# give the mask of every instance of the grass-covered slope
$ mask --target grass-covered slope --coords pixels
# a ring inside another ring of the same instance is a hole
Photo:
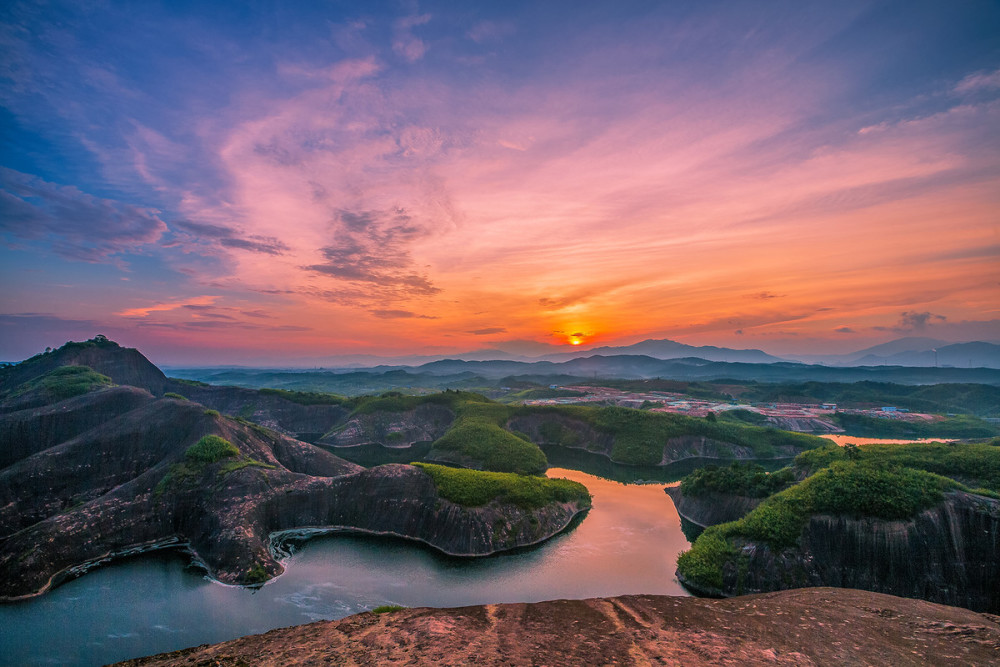
[[[656,413],[617,407],[591,409],[585,416],[597,429],[614,435],[614,446],[611,452],[611,458],[618,462],[642,465],[655,465],[661,463],[664,446],[669,439],[690,436],[700,436],[713,441],[751,449],[755,458],[779,458],[779,448],[788,447],[800,450],[812,448],[825,444],[823,440],[813,436],[774,429],[733,423],[727,423],[666,413]]]
[[[750,513],[737,521],[709,527],[678,560],[678,573],[687,581],[706,590],[722,589],[724,569],[745,567],[736,541],[762,543],[775,552],[796,547],[811,516],[824,514],[860,518],[907,520],[940,503],[946,491],[962,491],[992,498],[1000,498],[1000,447],[989,443],[971,444],[932,443],[907,445],[877,445],[843,448],[832,446],[805,452],[796,459],[796,468],[812,473],[805,480],[768,498]],[[721,476],[702,473],[693,483],[704,484],[706,480],[738,484],[735,480],[721,480]]]
[[[538,509],[552,502],[566,503],[575,502],[580,509],[591,506],[591,496],[584,485],[567,479],[551,479],[543,477],[459,469],[424,463],[413,463],[432,478],[440,496],[461,506],[470,507],[482,506],[494,501],[514,504],[524,509]]]
[[[84,394],[113,384],[111,379],[85,366],[61,366],[25,382],[12,390],[4,402],[17,407],[26,407],[30,405],[46,405]]]
[[[767,473],[762,466],[751,463],[744,464],[734,462],[728,466],[723,467],[712,465],[697,469],[683,479],[680,486],[681,493],[688,497],[698,497],[713,493],[727,494],[755,498],[764,498],[783,490],[795,482],[795,474],[791,466],[772,473]]]
[[[415,428],[422,409],[428,414],[440,415],[427,409],[431,404],[446,409],[453,420],[434,442],[428,459],[499,472],[539,473],[546,468],[546,458],[537,445],[555,445],[584,449],[608,456],[612,461],[633,465],[661,465],[686,458],[699,457],[757,459],[790,458],[803,450],[826,445],[827,441],[814,436],[743,424],[617,407],[505,405],[470,392],[451,391],[425,396],[407,396],[393,392],[379,396],[348,399],[354,412],[322,439],[342,446],[375,441],[385,445],[398,445],[391,436],[434,430]]]

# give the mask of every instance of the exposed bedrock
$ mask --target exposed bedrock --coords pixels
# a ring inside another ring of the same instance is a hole
[[[1000,501],[959,491],[947,493],[943,502],[908,521],[895,521],[822,515],[811,517],[796,547],[777,552],[760,543],[735,540],[739,556],[723,568],[723,595],[733,595],[820,585],[863,589],[996,613],[1000,609]]]
[[[355,415],[342,425],[324,435],[318,442],[325,445],[342,447],[369,444],[379,444],[390,447],[407,447],[419,442],[431,442],[442,437],[455,420],[455,413],[446,406],[426,402],[415,409],[397,412],[385,411]]]
[[[703,528],[713,525],[734,521],[744,516],[757,507],[764,499],[714,492],[710,492],[694,497],[685,495],[681,492],[680,485],[665,487],[665,491],[671,498],[680,516],[689,521]]]
[[[65,441],[80,433],[102,425],[120,415],[153,401],[153,396],[147,391],[132,386],[111,387],[42,407],[13,411],[0,415],[0,469],[26,457]]]
[[[241,387],[189,385],[171,379],[169,390],[222,413],[243,418],[287,435],[307,433],[324,433],[349,414],[349,410],[339,405],[305,405],[291,401],[279,395]]]
[[[555,667],[586,665],[726,665],[752,666],[797,665],[870,665],[901,667],[924,665],[995,665],[1000,645],[1000,618],[967,610],[857,590],[821,588],[789,591],[725,600],[639,595],[604,598],[477,606],[448,609],[416,608],[381,614],[367,612],[335,621],[324,621],[120,663],[127,666],[212,665],[311,665],[335,663],[353,665],[547,665]]]

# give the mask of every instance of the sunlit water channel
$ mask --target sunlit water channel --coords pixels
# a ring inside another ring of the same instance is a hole
[[[955,439],[939,438],[905,439],[879,438],[854,436],[835,434],[825,434],[820,437],[833,441],[836,444],[843,446],[850,444],[854,445],[877,444],[905,444],[935,442],[953,442]]]
[[[592,511],[574,528],[534,549],[482,559],[447,558],[419,545],[395,539],[335,535],[308,541],[287,561],[285,574],[256,591],[210,582],[179,553],[151,554],[103,567],[31,601],[0,605],[0,663],[14,665],[64,664],[94,665],[262,632],[269,629],[325,619],[336,619],[383,604],[447,607],[474,604],[604,596],[636,593],[686,595],[674,576],[677,553],[688,547],[675,508],[661,485],[627,485],[573,470],[550,469],[549,476],[570,478],[585,484],[595,499]]]

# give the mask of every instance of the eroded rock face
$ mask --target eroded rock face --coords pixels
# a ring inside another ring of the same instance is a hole
[[[25,454],[0,471],[0,599],[35,595],[105,559],[164,545],[182,545],[219,580],[229,583],[257,583],[283,571],[271,547],[271,533],[309,528],[335,528],[393,535],[418,540],[451,555],[482,555],[537,543],[563,530],[581,510],[573,504],[553,504],[534,511],[494,504],[476,508],[463,508],[439,497],[430,477],[413,466],[391,465],[365,470],[322,449],[257,426],[223,417],[193,402],[169,398],[155,400],[144,391],[138,406],[93,427],[87,416],[86,401],[103,406],[111,389],[73,399],[64,428],[71,437],[50,447],[42,437],[29,447],[16,445],[17,429],[0,430],[8,439],[0,442],[0,450],[18,449]],[[239,454],[206,464],[184,456],[188,448],[208,433],[222,437],[237,447]],[[42,415],[59,414],[61,403]]]
[[[350,411],[339,405],[303,405],[286,399],[278,395],[240,387],[189,385],[172,380],[169,390],[222,413],[240,417],[287,435],[294,436],[305,433],[319,434],[324,433],[347,416]]]
[[[968,610],[856,590],[814,588],[723,600],[643,595],[440,609],[416,608],[378,615],[368,612],[342,619],[286,628],[210,646],[202,646],[121,663],[128,666],[207,665],[314,665],[327,663],[377,665],[540,665],[563,666],[594,665],[887,665],[995,665],[1000,648],[1000,625],[997,618]]]
[[[428,403],[411,410],[396,412],[382,411],[354,416],[341,426],[323,436],[318,442],[330,446],[340,447],[370,444],[379,444],[389,447],[408,447],[418,442],[431,442],[442,437],[455,420],[455,413],[444,405]]]
[[[1000,501],[958,491],[947,493],[944,501],[909,521],[891,521],[820,515],[811,518],[796,547],[776,553],[763,543],[736,541],[741,565],[724,569],[724,594],[733,595],[819,585],[848,587],[917,598],[994,613],[1000,610]]]
[[[43,407],[12,411],[0,415],[0,470],[21,459],[65,441],[80,433],[101,425],[123,414],[153,401],[154,397],[147,391],[133,387],[112,387]]]
[[[679,515],[685,519],[703,528],[713,525],[734,521],[746,515],[759,505],[764,499],[711,492],[695,497],[687,496],[682,493],[679,485],[664,488],[673,501]]]
[[[525,433],[535,444],[553,444],[573,448],[584,449],[592,452],[609,456],[614,445],[614,436],[599,431],[584,421],[553,412],[539,414],[519,415],[511,418],[506,425],[509,430]]]

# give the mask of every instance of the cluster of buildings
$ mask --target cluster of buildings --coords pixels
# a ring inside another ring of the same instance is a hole
[[[581,393],[585,396],[525,400],[525,405],[558,405],[581,404],[614,405],[633,408],[645,408],[651,411],[675,413],[698,417],[703,417],[710,413],[719,413],[727,410],[740,409],[758,413],[786,429],[792,424],[792,430],[841,430],[830,421],[830,417],[837,412],[906,421],[933,420],[939,418],[932,415],[912,412],[904,408],[889,406],[867,409],[854,409],[840,408],[834,403],[807,404],[799,403],[777,403],[741,404],[734,401],[723,401],[693,398],[685,395],[661,391],[633,392],[603,387],[581,386],[566,386],[561,388]],[[800,424],[803,428],[794,428],[794,424]]]

